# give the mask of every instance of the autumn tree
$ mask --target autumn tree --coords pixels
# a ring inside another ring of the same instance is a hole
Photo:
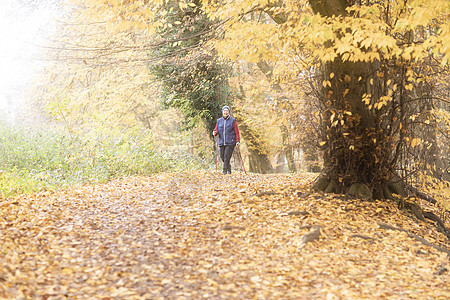
[[[156,34],[153,39],[155,44],[162,44],[159,48],[149,51],[150,63],[150,69],[156,80],[160,81],[162,85],[162,100],[164,105],[180,109],[183,113],[188,127],[192,127],[200,121],[205,123],[208,132],[212,132],[216,123],[216,119],[221,116],[221,107],[230,101],[228,79],[230,68],[225,61],[221,61],[216,52],[212,47],[204,45],[216,35],[217,24],[206,17],[200,8],[200,1],[194,1],[181,7],[177,1],[168,1],[161,9],[157,18],[165,18],[167,26],[158,28]],[[156,57],[161,59],[151,59]]]
[[[85,127],[89,128],[94,124],[102,124],[108,127],[116,125],[126,127],[141,126],[149,128],[153,125],[152,118],[154,118],[158,107],[157,100],[153,95],[158,91],[158,87],[148,72],[146,50],[147,37],[139,32],[129,32],[113,33],[109,31],[106,23],[96,22],[84,22],[84,11],[70,5],[64,8],[68,12],[60,18],[54,33],[49,37],[50,41],[45,47],[44,57],[48,62],[40,77],[35,83],[34,99],[41,105],[51,118],[65,124],[73,130]]]
[[[332,34],[332,38],[325,38],[324,49],[330,56],[328,60],[324,60],[319,70],[323,87],[320,98],[325,107],[323,128],[325,172],[329,182],[325,188],[329,191],[345,192],[352,184],[361,183],[368,185],[376,198],[390,197],[392,193],[404,194],[404,186],[395,184],[398,179],[397,174],[401,174],[403,181],[411,181],[413,169],[404,167],[406,153],[423,142],[409,127],[411,118],[416,112],[425,110],[426,102],[431,105],[428,110],[434,105],[432,90],[423,89],[431,79],[426,72],[422,73],[429,59],[439,62],[444,69],[449,55],[445,51],[445,36],[448,36],[448,25],[443,22],[449,7],[448,3],[413,1],[369,1],[363,4],[358,1],[351,2],[337,1],[310,1],[312,9],[322,19],[324,32]]]
[[[428,76],[434,72],[418,73],[424,63],[433,61],[435,69],[439,69],[439,73],[448,72],[449,50],[448,46],[449,26],[445,21],[448,16],[449,3],[445,1],[343,1],[334,0],[315,1],[230,1],[225,4],[209,1],[207,9],[212,16],[223,19],[231,18],[230,24],[223,40],[217,42],[217,49],[231,57],[257,62],[262,60],[269,61],[291,60],[291,65],[297,64],[296,68],[274,70],[281,77],[293,79],[304,71],[312,68],[316,71],[313,84],[322,107],[321,119],[322,147],[324,154],[324,175],[316,187],[331,192],[347,192],[353,184],[366,185],[376,198],[390,197],[392,193],[403,193],[405,186],[395,184],[402,174],[402,182],[412,178],[413,170],[404,167],[406,152],[422,143],[420,138],[414,137],[409,126],[414,104],[422,101],[424,97],[419,90],[419,85],[434,79]],[[270,15],[273,21],[261,23],[245,16],[256,13]],[[226,46],[237,40],[245,41],[236,45],[236,51],[225,51]],[[426,97],[437,103],[431,95]]]
[[[375,197],[391,197],[392,193],[403,194],[411,184],[421,184],[424,172],[441,179],[441,192],[448,184],[448,169],[446,165],[448,149],[448,117],[448,96],[441,90],[449,90],[445,80],[448,76],[448,46],[442,45],[448,32],[448,26],[445,22],[445,8],[436,9],[433,16],[425,12],[435,4],[410,1],[402,5],[392,1],[381,4],[373,2],[371,7],[360,6],[339,8],[334,12],[343,11],[340,21],[333,21],[332,7],[339,2],[329,1],[322,6],[311,1],[314,11],[327,20],[322,30],[326,35],[334,33],[334,40],[327,36],[324,43],[312,43],[323,48],[325,61],[316,68],[317,79],[315,85],[316,95],[322,105],[322,145],[325,152],[326,171],[328,178],[319,182],[326,191],[343,191],[362,176],[369,176],[362,182],[371,187]],[[366,18],[381,28],[386,32],[378,32],[368,25]],[[350,20],[340,33],[336,29],[342,20]],[[353,179],[345,185],[345,175],[355,171]],[[352,136],[352,131],[359,126],[359,134]],[[436,197],[446,194],[448,200],[448,193],[435,192]],[[319,53],[318,49],[311,49],[311,53]],[[351,123],[355,115],[358,119],[356,123]],[[362,31],[369,30],[364,36],[360,36]],[[356,22],[366,22],[355,26]]]
[[[224,104],[234,101],[229,93],[226,79],[227,73],[226,65],[215,55],[216,51],[215,45],[211,42],[211,38],[223,35],[223,27],[220,31],[217,26],[223,26],[225,22],[207,16],[203,7],[204,1],[155,1],[149,2],[109,1],[107,6],[104,1],[90,0],[82,2],[83,14],[95,23],[99,21],[103,24],[112,32],[124,33],[129,32],[144,34],[149,37],[150,42],[140,49],[147,49],[148,61],[153,73],[162,80],[163,94],[167,105],[179,108],[188,119],[197,120],[201,119],[206,120],[209,127],[213,126],[220,112],[219,100]],[[245,141],[254,145],[258,145],[258,151],[249,153],[257,170],[272,171],[265,149],[260,148],[265,144],[258,140],[261,136],[255,133],[255,129],[249,128],[242,132]],[[246,121],[242,119],[237,119],[245,126]],[[243,113],[239,118],[246,117]]]
[[[299,77],[312,70],[313,75],[308,79],[321,107],[321,145],[324,155],[323,190],[346,193],[353,184],[365,185],[377,198],[389,197],[394,192],[400,194],[406,185],[398,186],[394,182],[415,180],[416,170],[411,169],[411,161],[417,161],[417,157],[405,155],[413,148],[426,146],[422,138],[415,136],[411,126],[411,117],[425,106],[415,105],[423,102],[423,97],[430,99],[431,109],[438,104],[433,92],[440,88],[433,87],[425,97],[420,85],[436,80],[429,75],[434,74],[441,78],[448,73],[449,48],[448,1],[421,1],[417,0],[395,1],[362,1],[316,0],[272,1],[263,0],[245,1],[201,1],[199,6],[209,19],[222,26],[222,34],[209,42],[219,54],[236,61],[243,60],[257,64],[263,62],[273,66],[271,77],[275,84],[295,85]],[[167,1],[109,1],[90,0],[82,2],[87,8],[114,29],[144,31],[152,35],[160,29],[172,26],[165,18],[156,18]],[[179,1],[178,6],[183,10],[189,9],[191,1]],[[427,120],[436,131],[438,122]]]
[[[273,173],[273,168],[269,159],[269,146],[264,140],[264,135],[258,129],[254,121],[258,117],[242,109],[238,104],[246,95],[239,86],[229,86],[229,79],[236,71],[236,67],[232,68],[228,60],[224,60],[219,57],[212,41],[223,33],[222,23],[208,18],[202,9],[201,1],[188,1],[184,3],[177,1],[169,1],[161,7],[158,18],[166,21],[165,25],[158,27],[154,43],[162,45],[159,49],[153,50],[148,56],[164,57],[151,64],[151,71],[162,84],[163,100],[166,105],[180,109],[183,113],[188,124],[192,126],[199,120],[206,124],[207,131],[211,132],[215,126],[217,118],[221,117],[221,108],[225,103],[234,107],[232,112],[237,118],[241,129],[241,133],[244,138],[249,159],[249,171],[260,173]],[[241,168],[240,156],[235,153],[233,161],[236,161],[236,167]],[[150,62],[156,61],[150,58]]]
[[[36,88],[32,94],[38,105],[53,120],[73,131],[85,133],[95,128],[102,130],[115,127],[119,130],[130,128],[139,128],[150,129],[157,137],[154,143],[163,148],[186,147],[195,134],[191,130],[181,136],[178,131],[182,124],[182,115],[174,109],[162,109],[159,93],[162,87],[149,70],[149,61],[154,63],[163,58],[162,54],[149,57],[149,53],[161,45],[148,42],[152,39],[145,31],[134,28],[113,28],[110,23],[96,20],[96,16],[90,16],[88,7],[70,2],[64,8],[65,14],[60,15],[54,32],[45,48],[45,59],[50,61],[35,84]]]
[[[265,146],[250,144],[250,149],[256,152],[262,149],[270,149],[269,157],[276,157],[276,173],[285,171],[284,165],[287,161],[287,171],[296,172],[298,167],[305,168],[297,164],[304,158],[300,155],[306,152],[307,145],[314,145],[318,144],[313,128],[317,127],[317,122],[310,122],[317,117],[312,112],[314,102],[304,101],[306,83],[297,85],[282,85],[278,82],[273,80],[273,65],[267,62],[249,63],[240,62],[236,64],[236,75],[232,77],[230,83],[240,91],[240,97],[233,102],[239,110],[239,114],[246,114],[245,122],[251,122],[251,127],[258,130],[253,134],[258,134],[262,137],[257,141],[264,142]],[[314,159],[318,159],[317,154]]]

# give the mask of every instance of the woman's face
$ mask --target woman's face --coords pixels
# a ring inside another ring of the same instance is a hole
[[[228,117],[229,113],[229,110],[227,109],[225,109],[221,112],[223,112],[223,117],[226,117],[224,118]]]

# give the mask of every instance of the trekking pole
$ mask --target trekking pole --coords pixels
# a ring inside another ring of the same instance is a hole
[[[218,136],[214,136],[214,154],[215,162],[216,172],[217,170],[217,148],[216,143],[217,139],[215,138]]]
[[[240,145],[236,148],[238,148],[238,151],[239,157],[241,161],[242,167],[245,173],[246,174],[247,174],[245,168],[244,163],[242,158],[240,149]]]

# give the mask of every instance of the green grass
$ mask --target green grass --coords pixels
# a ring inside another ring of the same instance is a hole
[[[42,190],[57,189],[81,183],[94,183],[105,182],[112,178],[134,175],[148,175],[154,173],[192,169],[207,168],[210,163],[188,155],[181,151],[161,151],[155,148],[149,131],[137,128],[124,130],[115,129],[92,130],[82,133],[75,133],[48,127],[32,128],[14,128],[0,123],[0,195],[4,198],[12,197],[19,194],[36,192]]]

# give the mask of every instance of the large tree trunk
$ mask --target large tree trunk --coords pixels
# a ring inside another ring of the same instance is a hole
[[[371,94],[374,99],[381,90],[377,85],[382,84],[372,75],[380,68],[379,63],[375,62],[368,63],[362,62],[343,62],[339,57],[332,62],[323,65],[319,71],[320,87],[323,81],[330,81],[331,85],[322,89],[320,98],[324,105],[322,130],[323,139],[327,143],[323,146],[324,154],[324,166],[323,175],[314,187],[328,192],[347,193],[352,185],[366,185],[375,198],[385,198],[383,190],[389,180],[391,153],[390,145],[386,140],[379,121],[380,113],[369,110],[362,100],[364,94]],[[352,1],[338,0],[310,0],[311,6],[315,12],[328,17],[346,14],[345,8]]]
[[[327,142],[324,146],[324,171],[330,182],[329,192],[347,192],[350,186],[356,183],[367,185],[378,196],[381,192],[382,187],[387,183],[390,163],[390,154],[389,143],[385,143],[384,134],[379,125],[378,114],[368,110],[362,99],[363,93],[371,94],[375,93],[376,88],[372,88],[367,82],[377,65],[366,63],[352,63],[337,60],[324,66],[322,71],[331,83],[331,87],[324,90],[325,94],[322,98],[325,108],[323,117],[324,123],[322,124],[323,140]],[[334,74],[334,78],[330,79],[330,74]]]

